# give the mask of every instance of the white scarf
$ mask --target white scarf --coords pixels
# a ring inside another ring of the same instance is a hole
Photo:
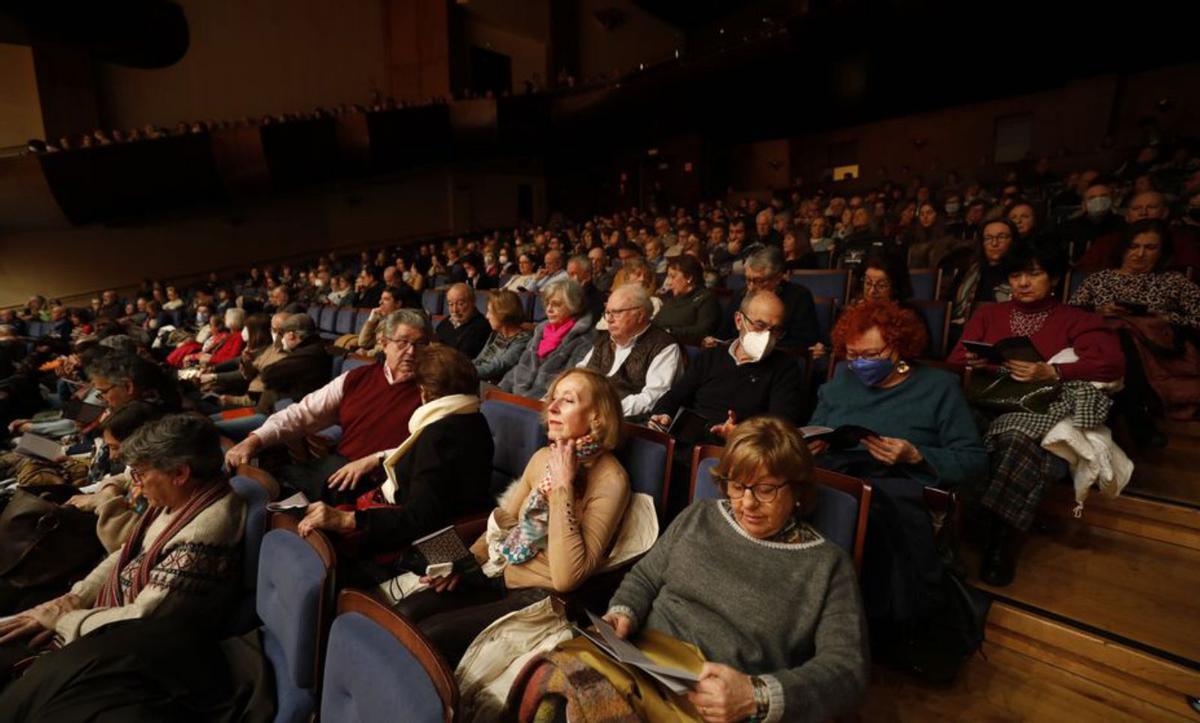
[[[438,398],[422,405],[413,412],[409,422],[410,436],[397,448],[388,455],[384,462],[387,480],[380,489],[388,503],[395,504],[395,495],[398,485],[395,472],[395,466],[404,455],[411,449],[422,430],[448,416],[458,414],[469,414],[478,412],[480,405],[479,397],[474,395],[457,394]]]

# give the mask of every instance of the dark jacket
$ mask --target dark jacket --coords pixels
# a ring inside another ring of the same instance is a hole
[[[654,323],[671,334],[681,342],[690,343],[715,334],[721,323],[721,309],[715,295],[705,287],[696,287],[691,292],[679,297],[670,296],[664,299],[662,308],[654,318]]]
[[[449,317],[441,321],[436,328],[436,336],[438,341],[454,348],[461,352],[470,359],[474,359],[483,349],[491,333],[491,327],[484,317],[477,312],[472,314],[461,326],[455,327]]]
[[[320,337],[314,335],[303,340],[300,345],[278,360],[261,369],[260,376],[264,389],[256,408],[259,413],[270,414],[274,411],[274,405],[277,400],[285,398],[297,400],[327,383],[331,375],[331,360]]]
[[[785,308],[784,326],[786,330],[776,345],[782,349],[806,349],[821,340],[812,293],[803,285],[785,282],[780,284],[776,292],[780,296]],[[738,336],[732,312],[722,320],[719,338],[730,339]],[[741,289],[734,296],[730,308],[734,311],[739,310],[747,290]]]
[[[398,462],[395,469],[397,482],[396,506],[377,507],[355,512],[356,527],[362,534],[362,550],[369,554],[398,550],[417,538],[449,525],[455,520],[474,513],[486,513],[495,506],[490,491],[494,446],[490,428],[485,417],[479,411],[471,414],[450,415],[423,429],[411,448]]]

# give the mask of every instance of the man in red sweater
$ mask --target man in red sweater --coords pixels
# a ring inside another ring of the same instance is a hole
[[[360,494],[359,483],[381,467],[383,457],[407,439],[409,419],[421,402],[419,389],[414,380],[416,347],[426,345],[431,335],[428,319],[418,310],[401,309],[387,316],[383,323],[385,360],[381,364],[359,367],[338,377],[294,404],[274,414],[258,429],[226,453],[226,460],[231,469],[250,460],[263,448],[303,437],[335,425],[342,427],[342,435],[335,453],[309,463],[289,465],[279,473],[281,483],[304,492],[312,500],[340,501],[352,499]]]

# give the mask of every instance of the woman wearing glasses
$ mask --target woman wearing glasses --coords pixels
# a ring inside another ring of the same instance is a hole
[[[954,288],[950,338],[952,343],[961,337],[963,328],[979,304],[1008,301],[1011,297],[1007,273],[1004,268],[1003,261],[1020,234],[1016,225],[1005,217],[984,223],[977,251],[958,280]]]
[[[801,434],[790,422],[774,416],[762,416],[740,423],[731,434],[713,474],[724,499],[694,503],[684,510],[650,551],[627,575],[611,600],[605,618],[621,637],[665,640],[671,647],[682,648],[670,637],[696,647],[704,657],[699,682],[687,696],[689,711],[678,699],[646,701],[658,694],[652,686],[643,686],[628,704],[646,714],[667,706],[684,715],[708,721],[753,720],[828,720],[857,707],[867,684],[866,630],[853,563],[845,551],[827,540],[805,521],[814,508],[815,492],[811,480],[813,461]]]
[[[37,651],[56,639],[65,645],[116,622],[189,613],[221,620],[239,589],[236,578],[245,520],[245,503],[234,493],[223,473],[219,434],[210,420],[199,415],[175,414],[143,425],[121,444],[121,458],[129,465],[132,482],[149,504],[120,549],[111,553],[86,577],[74,585],[68,593],[0,622],[0,661],[14,662],[13,645],[28,653]],[[34,668],[43,672],[54,667],[48,659]],[[0,668],[0,688],[7,672]]]

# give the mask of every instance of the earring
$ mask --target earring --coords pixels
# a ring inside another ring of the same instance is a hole
[[[902,375],[910,373],[911,368],[907,362],[901,359],[896,366],[896,371]]]

